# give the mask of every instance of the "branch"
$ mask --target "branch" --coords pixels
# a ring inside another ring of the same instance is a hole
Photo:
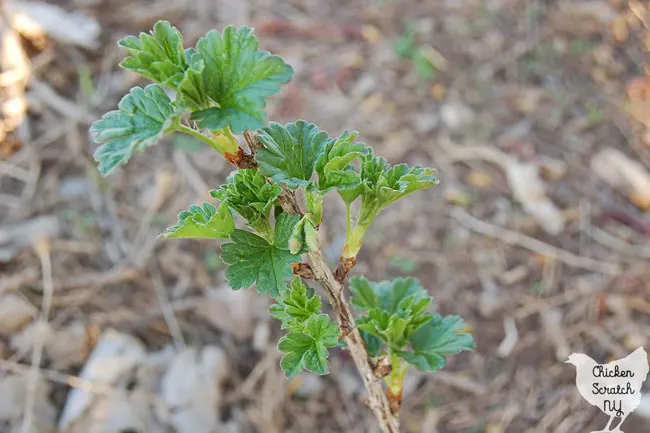
[[[369,394],[368,405],[376,416],[383,433],[399,433],[399,420],[392,412],[381,383],[377,378],[359,330],[354,325],[354,318],[343,292],[343,285],[339,283],[330,269],[321,250],[319,249],[308,254],[311,262],[314,279],[318,281],[325,291],[329,301],[338,316],[341,336],[345,338],[348,348]],[[289,213],[296,213],[295,209],[299,209],[294,195],[289,194],[285,191],[281,196],[280,202],[284,210]]]

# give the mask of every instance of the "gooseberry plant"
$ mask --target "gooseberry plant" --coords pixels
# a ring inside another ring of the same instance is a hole
[[[236,168],[224,184],[209,193],[216,200],[180,212],[177,224],[168,228],[161,238],[228,239],[221,247],[221,259],[227,266],[225,276],[231,288],[238,291],[255,285],[259,293],[275,298],[270,313],[286,332],[277,347],[284,355],[279,363],[288,378],[303,370],[322,375],[328,373],[329,349],[339,345],[349,350],[368,391],[368,402],[384,432],[398,432],[403,379],[410,365],[421,371],[435,371],[444,367],[448,356],[473,348],[473,339],[464,321],[459,316],[444,316],[431,312],[432,298],[414,277],[374,283],[360,276],[350,279],[351,305],[344,291],[370,225],[382,210],[414,192],[439,184],[432,169],[399,164],[392,166],[357,139],[357,131],[346,131],[334,137],[302,119],[285,125],[267,121],[266,98],[278,92],[293,76],[293,69],[280,57],[258,49],[258,42],[251,28],[229,26],[222,32],[210,31],[192,48],[184,48],[182,34],[168,22],[159,21],[151,32],[125,38],[118,43],[130,54],[120,65],[155,82],[143,88],[135,87],[119,102],[117,110],[106,113],[90,127],[95,141],[100,145],[94,155],[100,173],[106,177],[131,159],[134,154],[158,143],[165,136],[177,132],[191,135],[212,147]],[[323,198],[327,193],[337,193],[346,208],[345,244],[337,267],[332,272],[321,251],[320,228],[324,223]],[[336,319],[323,312],[323,300],[304,280],[314,280],[322,286]],[[236,228],[234,213],[246,220],[244,228]],[[353,219],[352,209],[359,211]]]

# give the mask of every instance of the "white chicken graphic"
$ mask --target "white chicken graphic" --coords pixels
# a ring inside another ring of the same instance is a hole
[[[577,353],[571,354],[566,362],[574,365],[577,371],[576,384],[582,397],[591,404],[597,407],[610,417],[605,430],[591,433],[624,433],[619,429],[627,417],[640,403],[642,397],[641,388],[647,377],[649,369],[647,354],[642,346],[626,357],[606,364],[599,364],[585,354]],[[620,423],[612,430],[611,425],[616,417],[621,417]]]

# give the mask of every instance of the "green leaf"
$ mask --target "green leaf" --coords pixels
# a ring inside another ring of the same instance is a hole
[[[351,163],[369,150],[364,144],[354,142],[358,134],[358,131],[345,131],[340,135],[338,139],[328,141],[325,150],[317,162],[316,166],[316,170],[318,174],[318,189],[323,194],[333,189],[346,190],[356,187],[360,184],[360,177]]]
[[[446,357],[457,354],[465,350],[473,350],[475,346],[471,334],[466,333],[466,323],[458,316],[441,316],[436,314],[432,319],[417,330],[410,338],[413,352],[399,352],[399,356],[422,371],[436,371],[446,366]]]
[[[132,157],[135,151],[142,151],[148,146],[154,145],[166,134],[173,132],[180,123],[180,113],[176,111],[170,99],[163,89],[157,85],[149,85],[143,89],[139,87],[135,87],[126,95],[122,99],[118,105],[118,110],[109,112],[92,124],[90,131],[96,134],[93,140],[101,145],[94,154],[100,173],[104,176],[111,174],[119,165],[124,164]]]
[[[327,347],[333,347],[337,345],[339,332],[338,325],[330,320],[329,316],[325,314],[320,314],[318,315],[312,315],[307,322],[307,326],[309,333],[315,340],[319,341]]]
[[[320,313],[322,305],[320,296],[315,295],[313,289],[304,284],[300,278],[296,276],[293,279],[288,289],[282,296],[277,299],[277,303],[272,305],[270,310],[273,317],[282,321],[282,328],[305,332],[309,318]]]
[[[286,375],[290,377],[298,373],[302,367],[308,371],[321,375],[328,373],[328,352],[327,348],[336,346],[338,342],[338,326],[330,321],[329,316],[323,314],[319,315],[312,315],[307,322],[307,332],[297,332],[293,331],[281,338],[278,345],[278,349],[285,354],[281,361],[281,366]]]
[[[226,202],[236,212],[246,219],[251,227],[258,228],[262,225],[267,226],[271,211],[275,206],[277,198],[281,191],[281,187],[267,182],[266,178],[260,174],[257,169],[239,169],[229,176],[227,184],[221,186],[219,190],[214,190],[210,192],[212,196]]]
[[[352,303],[355,308],[361,311],[367,311],[368,315],[357,318],[357,324],[360,329],[384,341],[394,350],[400,350],[409,343],[410,336],[426,323],[433,319],[433,315],[426,311],[432,299],[415,278],[398,278],[394,280],[375,283],[369,281],[363,277],[355,277],[350,280],[350,289],[353,295]]]
[[[194,110],[204,109],[210,106],[210,101],[205,89],[203,77],[203,73],[205,69],[205,63],[201,57],[194,49],[189,49],[185,51],[187,59],[188,65],[184,72],[182,79],[177,87],[180,101]]]
[[[366,311],[378,307],[379,303],[378,298],[370,282],[365,277],[352,277],[349,281],[349,288],[353,295],[351,302],[354,307],[361,311]]]
[[[266,122],[266,115],[263,110],[266,104],[265,98],[279,91],[279,85],[287,82],[293,77],[293,70],[280,56],[272,56],[268,52],[258,50],[258,42],[251,28],[243,27],[236,29],[232,26],[227,26],[222,35],[216,31],[212,31],[198,41],[196,50],[202,59],[205,66],[202,72],[204,86],[206,95],[216,106],[193,113],[192,118],[201,122],[200,127],[216,130],[229,126],[235,133],[241,133],[245,130],[259,130]]]
[[[167,21],[158,21],[150,34],[140,33],[139,37],[129,36],[119,41],[119,45],[127,49],[131,57],[126,57],[119,66],[133,71],[163,85],[176,89],[184,78],[184,74],[188,65],[183,46],[183,38],[180,32]]]
[[[380,354],[383,342],[382,339],[363,330],[361,330],[360,333],[363,339],[367,349],[368,353],[371,357],[376,357]]]
[[[325,148],[329,139],[326,131],[320,131],[316,125],[300,120],[294,123],[290,123],[284,126],[278,123],[272,122],[260,131],[258,139],[265,147],[256,153],[255,158],[259,164],[261,173],[271,178],[276,182],[286,185],[290,188],[294,189],[300,186],[307,186],[313,174],[316,163]]]
[[[203,207],[197,206],[192,206],[187,210],[181,212],[178,216],[178,224],[168,228],[167,231],[159,236],[161,238],[208,238],[212,239],[225,238],[229,237],[235,228],[234,220],[226,202],[222,203],[218,209],[213,205],[207,202],[203,202]]]
[[[222,261],[229,266],[225,274],[230,286],[235,290],[249,287],[256,282],[258,292],[265,294],[269,293],[275,297],[280,296],[286,289],[288,281],[292,278],[292,268],[291,264],[299,261],[300,257],[289,252],[288,241],[292,231],[299,218],[297,215],[290,215],[283,213],[277,219],[275,229],[274,240],[273,244],[262,237],[247,231],[236,229],[230,236],[231,243],[222,245]]]
[[[294,254],[301,254],[317,250],[319,246],[319,234],[313,223],[309,214],[305,214],[295,226],[290,239],[289,242],[290,251]]]
[[[361,193],[362,200],[359,221],[360,225],[368,225],[382,209],[419,190],[437,185],[440,181],[434,175],[435,170],[429,168],[415,167],[411,168],[406,164],[399,164],[391,167],[384,158],[374,156],[371,150],[366,154],[361,156],[361,179],[363,186]]]

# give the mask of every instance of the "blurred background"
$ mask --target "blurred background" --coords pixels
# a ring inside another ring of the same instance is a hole
[[[231,169],[220,156],[193,139],[176,135],[138,156],[108,179],[100,178],[91,157],[96,147],[87,133],[89,124],[114,107],[131,86],[147,82],[116,66],[124,55],[115,42],[124,36],[149,30],[161,18],[181,28],[188,47],[210,29],[222,30],[227,23],[254,26],[263,48],[284,56],[297,75],[268,105],[269,118],[281,122],[303,118],[336,135],[349,127],[392,163],[405,162],[437,167],[442,185],[413,195],[381,214],[372,229],[354,272],[376,280],[413,274],[431,291],[442,314],[460,313],[472,326],[478,349],[455,356],[447,369],[431,375],[408,374],[401,419],[403,432],[541,432],[572,433],[602,429],[608,418],[581,398],[575,386],[575,368],[563,363],[571,352],[584,352],[600,362],[621,358],[640,346],[650,349],[650,129],[650,83],[645,68],[650,42],[648,2],[619,0],[361,0],[339,1],[299,0],[73,0],[50,2],[7,0],[1,3],[0,126],[0,432],[200,433],[377,432],[373,415],[362,403],[364,388],[349,357],[333,351],[330,376],[301,375],[291,381],[283,378],[275,345],[281,330],[267,312],[269,301],[252,291],[232,292],[226,285],[216,243],[184,240],[158,241],[156,235],[175,222],[179,211],[208,198],[207,192],[224,181]],[[343,244],[342,206],[334,198],[326,202],[324,236],[328,259],[335,264]],[[623,426],[626,433],[648,432],[650,404],[647,398]]]

